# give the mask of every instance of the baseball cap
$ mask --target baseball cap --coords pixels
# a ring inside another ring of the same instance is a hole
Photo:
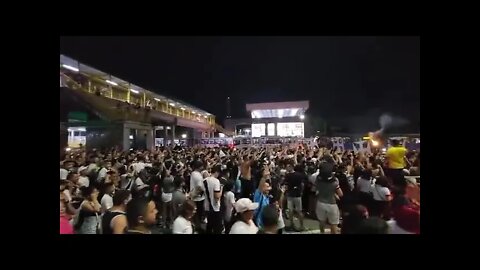
[[[246,198],[241,198],[236,202],[234,207],[235,207],[236,212],[241,213],[242,213],[249,210],[254,210],[258,208],[259,204],[257,203],[252,202],[250,199]]]

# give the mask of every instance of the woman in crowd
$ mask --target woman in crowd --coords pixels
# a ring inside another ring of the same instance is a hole
[[[157,210],[154,202],[143,197],[139,197],[129,201],[126,208],[126,213],[128,228],[125,234],[151,234],[150,227],[156,223],[156,218]]]
[[[320,166],[320,173],[317,179],[316,185],[317,187],[317,198],[316,215],[319,222],[320,231],[323,235],[328,220],[331,228],[331,234],[338,234],[338,226],[340,222],[340,214],[339,209],[337,205],[337,198],[341,199],[340,198],[344,195],[339,185],[338,179],[333,176],[333,168],[324,162],[325,166]]]
[[[126,211],[126,207],[128,203],[131,199],[131,195],[130,191],[126,190],[118,190],[113,196],[113,206],[107,211],[106,211],[102,217],[102,234],[124,234],[127,227]]]
[[[181,206],[179,209],[179,214],[178,216],[173,223],[173,227],[172,232],[174,234],[193,234],[194,232],[192,223],[192,219],[194,215],[196,212],[196,203],[190,200],[186,200]]]
[[[81,204],[79,208],[78,217],[77,221],[74,226],[75,229],[78,234],[97,234],[99,227],[99,217],[101,206],[98,200],[98,196],[99,192],[92,184],[88,187],[82,187],[82,195],[84,199]]]
[[[256,234],[258,230],[257,226],[254,224],[253,219],[254,211],[259,207],[259,203],[253,203],[250,199],[246,198],[240,198],[235,204],[236,217],[236,221],[231,228],[229,234]]]

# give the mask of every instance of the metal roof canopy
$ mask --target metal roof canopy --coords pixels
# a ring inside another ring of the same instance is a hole
[[[309,101],[292,101],[290,102],[283,102],[261,103],[247,104],[246,107],[247,111],[251,112],[251,118],[275,118],[292,117],[304,115],[305,111],[309,108]]]
[[[117,77],[111,75],[89,66],[81,63],[76,60],[71,58],[64,55],[60,55],[60,65],[63,66],[64,65],[78,69],[80,73],[83,73],[94,76],[117,83],[118,85],[126,88],[130,88],[137,91],[144,92],[158,99],[167,101],[169,103],[173,103],[176,107],[188,109],[198,114],[198,113],[209,116],[212,114],[198,108],[187,103],[164,95],[160,95],[147,90],[141,87],[123,80]]]

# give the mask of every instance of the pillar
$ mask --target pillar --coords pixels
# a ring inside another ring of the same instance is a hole
[[[123,127],[123,138],[122,143],[123,151],[128,151],[130,147],[130,137],[129,139],[130,133],[130,128],[128,128],[125,124]]]
[[[154,134],[153,136],[154,129],[151,128],[146,130],[146,149],[150,151],[153,149],[154,149]]]
[[[175,125],[172,125],[172,147],[174,145],[175,135]]]

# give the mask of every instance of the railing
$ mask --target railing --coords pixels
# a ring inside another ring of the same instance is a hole
[[[160,101],[146,93],[134,93],[122,87],[110,85],[103,80],[92,76],[87,77],[88,75],[79,73],[68,75],[62,72],[60,73],[61,79],[61,85],[63,85],[74,90],[79,90],[94,95],[99,95],[114,100],[124,102],[164,113],[185,119],[201,123],[206,123],[213,127],[219,126],[215,122],[215,118],[212,116],[205,117],[187,110],[182,110],[181,108],[170,106],[167,100],[160,100]],[[77,76],[74,78],[71,76]]]

